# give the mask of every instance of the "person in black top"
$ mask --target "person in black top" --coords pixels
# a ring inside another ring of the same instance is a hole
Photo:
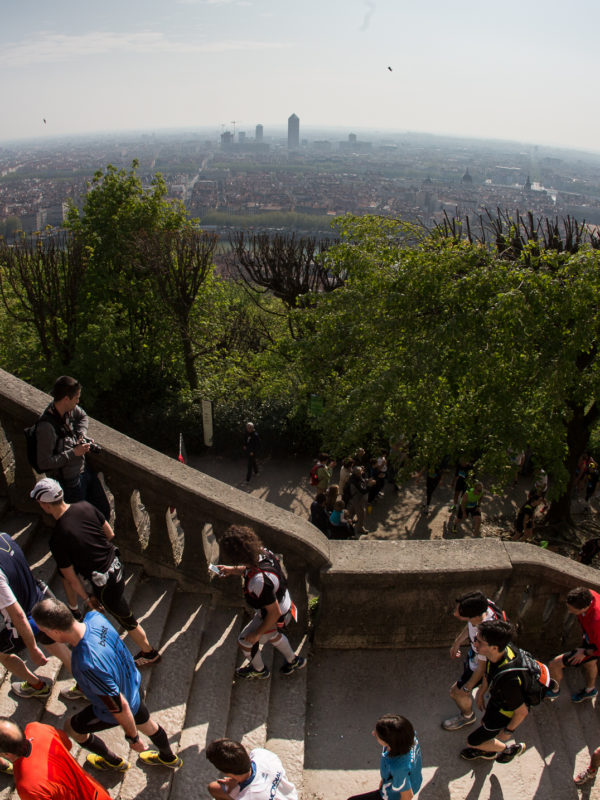
[[[535,509],[543,501],[543,496],[539,495],[535,491],[531,491],[526,502],[520,507],[515,523],[515,531],[512,537],[512,541],[525,541],[530,540],[533,536]]]
[[[311,523],[321,530],[325,535],[329,536],[329,516],[326,509],[326,496],[324,492],[319,492],[310,507],[310,519]]]
[[[249,483],[252,473],[258,474],[258,467],[256,459],[260,446],[260,442],[258,434],[253,423],[249,421],[246,426],[243,449],[247,457],[247,464],[246,483]]]
[[[12,684],[12,691],[20,697],[37,697],[44,699],[49,697],[51,688],[47,681],[30,669],[18,654],[27,649],[30,660],[37,667],[46,664],[47,658],[38,645],[41,644],[61,660],[67,669],[71,670],[70,652],[66,646],[55,642],[37,629],[30,617],[33,606],[42,599],[47,588],[37,583],[19,546],[7,533],[1,532],[0,537],[0,664],[16,676],[20,680]]]
[[[49,477],[55,478],[62,486],[66,500],[71,503],[87,500],[97,507],[106,518],[110,516],[110,507],[104,490],[97,476],[86,463],[86,456],[94,441],[87,438],[88,420],[86,412],[78,405],[82,388],[78,380],[68,376],[61,376],[56,381],[52,390],[53,402],[48,406],[39,419],[36,426],[37,460],[40,469]]]
[[[77,598],[81,597],[90,608],[97,610],[107,609],[128,633],[137,646],[141,648],[134,660],[138,668],[160,660],[160,654],[150,645],[145,632],[132,612],[124,595],[125,584],[119,554],[112,542],[114,535],[112,528],[98,509],[85,501],[72,504],[65,503],[62,489],[58,483],[50,478],[45,478],[36,484],[30,496],[38,501],[43,510],[57,521],[50,539],[50,549],[60,571],[71,611],[77,616]],[[88,594],[78,575],[91,582],[93,594]]]
[[[479,624],[474,644],[479,654],[487,658],[486,670],[476,696],[476,703],[479,709],[485,711],[481,724],[467,739],[469,746],[461,751],[461,757],[467,760],[482,759],[495,760],[501,763],[507,763],[526,749],[525,743],[506,744],[514,735],[515,730],[527,717],[529,710],[523,694],[522,681],[518,672],[509,672],[496,681],[492,680],[509,662],[517,657],[518,649],[508,645],[514,633],[511,625],[503,620],[496,619],[484,621]],[[490,696],[486,706],[485,695],[491,687]]]

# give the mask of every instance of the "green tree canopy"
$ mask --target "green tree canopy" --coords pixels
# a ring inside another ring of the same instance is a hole
[[[531,448],[536,462],[550,473],[554,496],[564,498],[580,452],[586,447],[591,426],[598,416],[597,399],[600,388],[600,363],[597,356],[599,325],[600,276],[598,251],[584,247],[574,254],[525,247],[516,259],[503,257],[490,247],[460,240],[425,236],[415,243],[415,231],[389,220],[349,217],[341,230],[343,242],[328,255],[346,277],[344,286],[330,294],[320,296],[316,310],[301,312],[315,315],[314,332],[297,345],[304,365],[305,389],[325,397],[325,411],[319,421],[327,445],[339,451],[379,439],[405,437],[410,441],[414,467],[435,463],[464,452],[477,460],[480,471],[493,474],[501,482],[509,477],[509,453]],[[563,520],[568,517],[568,500],[554,505]]]

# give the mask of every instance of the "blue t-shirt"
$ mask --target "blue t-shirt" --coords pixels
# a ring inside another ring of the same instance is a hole
[[[401,793],[409,789],[416,795],[422,785],[422,760],[420,746],[416,734],[413,745],[409,752],[402,755],[390,757],[387,748],[383,750],[380,762],[380,771],[382,782],[380,793],[383,800],[399,800]]]
[[[117,697],[121,693],[126,699],[134,715],[137,711],[140,703],[139,690],[141,677],[130,653],[121,640],[117,632],[103,615],[95,611],[86,614],[84,622],[86,629],[84,636],[72,650],[72,672],[79,686],[91,703],[98,718],[104,722],[117,723],[102,699],[103,696]]]

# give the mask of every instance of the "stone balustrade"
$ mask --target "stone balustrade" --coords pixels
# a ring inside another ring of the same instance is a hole
[[[231,523],[252,525],[268,547],[283,555],[292,591],[305,623],[308,582],[318,591],[320,601],[315,640],[319,646],[331,648],[390,648],[450,645],[460,625],[452,616],[455,596],[478,587],[498,601],[521,630],[520,643],[544,658],[577,640],[579,626],[566,614],[564,599],[569,589],[579,584],[600,590],[598,571],[531,545],[510,543],[495,539],[439,541],[330,541],[306,520],[216,480],[91,419],[89,433],[102,447],[102,452],[89,457],[91,465],[102,474],[113,501],[115,531],[124,559],[141,563],[150,575],[175,577],[182,588],[210,592],[218,602],[234,602],[240,598],[237,582],[212,579],[206,564],[217,558],[219,534]],[[24,428],[33,423],[51,400],[48,396],[0,369],[0,491],[15,509],[39,513],[39,508],[28,496],[37,477],[27,461]]]

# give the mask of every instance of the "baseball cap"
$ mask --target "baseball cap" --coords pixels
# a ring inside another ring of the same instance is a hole
[[[34,488],[30,493],[30,497],[38,501],[50,503],[59,500],[63,498],[63,492],[62,488],[58,482],[51,478],[44,478],[37,482]]]

